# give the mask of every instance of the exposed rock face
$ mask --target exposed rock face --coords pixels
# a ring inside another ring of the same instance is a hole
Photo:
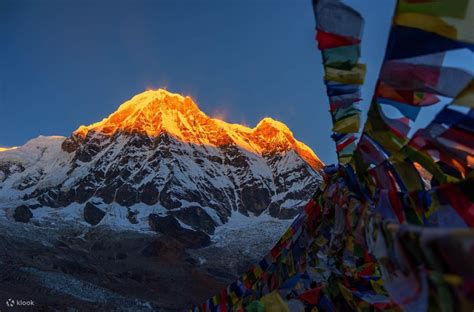
[[[16,220],[14,221],[26,223],[33,217],[33,215],[29,208],[25,205],[21,205],[21,206],[16,207],[14,212],[13,217]]]
[[[181,242],[186,248],[199,248],[204,247],[209,245],[211,241],[209,236],[203,232],[199,230],[191,230],[183,228],[179,223],[173,216],[169,216],[161,217],[155,214],[150,214],[149,218],[149,222],[151,229],[155,231],[163,234],[174,240]]]
[[[155,214],[150,214],[149,219],[149,224],[151,229],[157,232],[159,232],[165,234],[172,234],[180,230],[182,228],[181,227],[179,223],[175,218],[171,216],[161,217],[159,215]]]
[[[105,214],[105,212],[98,208],[94,205],[93,204],[88,202],[86,204],[84,208],[84,220],[90,224],[92,225],[96,225],[100,223],[100,221],[104,218]]]
[[[310,197],[321,180],[318,170],[322,167],[322,163],[308,147],[294,138],[290,130],[283,123],[265,117],[254,129],[211,118],[201,112],[191,98],[160,90],[143,92],[121,105],[118,110],[100,122],[78,128],[69,138],[57,137],[39,137],[16,149],[0,152],[0,202],[12,206],[25,204],[31,207],[44,207],[59,208],[59,215],[82,218],[91,224],[135,224],[139,226],[148,224],[148,215],[153,212],[160,216],[170,215],[189,227],[211,235],[217,226],[226,223],[234,211],[249,216],[268,214],[280,218],[292,218]],[[84,213],[75,214],[75,209],[61,209],[75,206],[84,208]],[[113,211],[105,215],[104,210]]]
[[[202,229],[205,233],[209,234],[213,234],[215,228],[217,224],[205,211],[205,210],[200,207],[196,206],[197,207],[190,207],[186,208],[173,213],[173,215],[179,219],[184,223],[196,228]]]

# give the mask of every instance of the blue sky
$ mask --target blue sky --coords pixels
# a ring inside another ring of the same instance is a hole
[[[322,77],[321,57],[314,40],[314,20],[310,0],[306,0],[174,1],[120,1],[0,0],[0,112],[0,146],[23,145],[28,139],[41,135],[68,135],[80,125],[98,121],[112,112],[124,101],[148,88],[166,87],[170,91],[193,95],[203,111],[210,115],[224,114],[226,121],[241,123],[253,126],[263,117],[270,116],[287,124],[298,139],[306,143],[327,163],[336,162],[334,144],[330,138],[331,125],[327,99]],[[366,16],[366,26],[362,48],[363,62],[368,63],[367,81],[363,89],[365,108],[371,95],[385,47],[393,6],[393,0],[353,0],[347,1]]]

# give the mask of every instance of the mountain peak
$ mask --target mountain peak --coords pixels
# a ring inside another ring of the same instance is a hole
[[[282,122],[274,119],[270,117],[265,117],[259,122],[255,128],[258,129],[272,128],[272,129],[293,135],[293,134],[289,128]]]
[[[313,168],[318,169],[323,165],[310,148],[295,139],[292,132],[285,124],[270,117],[263,118],[253,129],[239,124],[230,124],[224,121],[210,117],[200,110],[191,97],[169,92],[163,89],[145,91],[135,96],[121,105],[116,111],[101,121],[87,126],[81,126],[73,133],[73,137],[84,139],[88,136],[98,133],[109,136],[118,133],[133,134],[131,133],[146,135],[150,137],[156,137],[163,133],[167,133],[181,141],[200,145],[219,146],[234,144],[251,152],[259,154],[270,152],[284,152],[290,150],[294,150],[308,162]]]
[[[111,135],[119,131],[126,132],[137,132],[146,134],[150,136],[157,136],[163,131],[162,126],[167,122],[163,118],[173,119],[172,115],[176,115],[177,113],[189,115],[200,112],[198,107],[189,96],[183,96],[179,94],[172,93],[164,89],[159,89],[155,90],[148,90],[136,95],[131,99],[125,102],[113,113],[99,122],[87,126],[81,125],[73,134],[84,138],[90,131]]]
[[[119,109],[120,110],[122,106],[129,107],[134,107],[137,109],[146,110],[167,109],[176,109],[184,111],[189,110],[193,110],[198,109],[198,107],[189,96],[184,96],[180,94],[176,93],[172,93],[165,89],[160,88],[155,90],[150,89],[143,92],[135,96],[130,100],[124,103]],[[155,104],[159,103],[159,105]]]

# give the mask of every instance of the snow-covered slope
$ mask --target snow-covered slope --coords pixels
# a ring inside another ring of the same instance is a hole
[[[0,152],[0,202],[4,204],[11,201],[15,202],[31,192],[31,188],[38,188],[45,189],[56,185],[62,181],[67,173],[72,159],[72,155],[64,151],[61,146],[66,138],[58,136],[40,136],[29,141],[24,145],[18,148],[6,149]]]
[[[212,234],[217,226],[227,223],[234,212],[247,216],[267,215],[285,219],[293,217],[312,193],[321,180],[318,170],[322,168],[322,163],[310,148],[295,139],[286,125],[270,118],[264,118],[254,129],[211,118],[201,111],[191,98],[161,90],[150,90],[142,93],[121,105],[118,110],[98,123],[79,127],[69,138],[40,136],[17,148],[0,150],[0,206],[5,216],[21,220],[37,219],[53,222],[63,219],[141,230],[154,228],[150,216],[173,216],[182,228]]]

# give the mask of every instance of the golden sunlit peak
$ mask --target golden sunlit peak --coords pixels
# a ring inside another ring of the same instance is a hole
[[[259,122],[255,128],[256,129],[267,127],[271,127],[277,130],[291,134],[292,134],[291,130],[282,122],[274,119],[270,117],[265,117]]]
[[[90,133],[110,136],[118,132],[128,134],[142,134],[151,137],[157,137],[162,133],[166,133],[184,142],[202,145],[215,146],[223,146],[234,144],[254,153],[282,152],[294,150],[314,168],[318,169],[323,165],[310,148],[295,139],[291,131],[285,124],[270,117],[264,118],[253,128],[237,124],[231,124],[217,118],[211,118],[201,111],[191,97],[170,92],[164,89],[146,90],[120,105],[116,111],[101,121],[87,126],[81,126],[73,133],[73,137],[85,139]]]
[[[99,122],[87,126],[81,125],[73,134],[84,138],[91,130],[98,133],[107,134],[112,134],[119,130],[127,132],[140,132],[145,133],[151,136],[156,136],[161,132],[164,119],[168,120],[174,118],[178,112],[185,114],[191,114],[199,110],[197,106],[189,96],[182,96],[181,94],[173,93],[161,88],[154,90],[148,90],[136,95],[131,99],[125,102],[113,113]]]
[[[180,94],[170,92],[165,89],[160,88],[155,90],[150,89],[136,95],[131,99],[122,104],[115,113],[122,111],[132,112],[141,111],[147,111],[150,113],[154,113],[162,110],[177,109],[181,110],[194,109],[198,107],[189,96],[184,96]]]
[[[2,152],[12,150],[19,148],[15,146],[13,147],[0,147],[0,152]]]

